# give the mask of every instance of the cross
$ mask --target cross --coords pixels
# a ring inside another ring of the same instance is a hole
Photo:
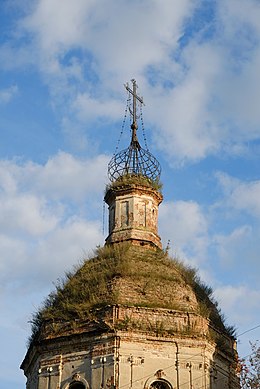
[[[142,104],[144,105],[143,98],[138,96],[136,91],[138,86],[137,87],[136,81],[137,80],[133,79],[131,81],[133,85],[133,89],[132,91],[128,84],[128,83],[124,85],[126,89],[133,97],[133,107],[132,112],[130,109],[130,113],[131,113],[133,118],[133,122],[131,127],[134,131],[135,130],[137,129],[137,125],[136,118],[137,120],[136,109],[136,100],[137,100]]]

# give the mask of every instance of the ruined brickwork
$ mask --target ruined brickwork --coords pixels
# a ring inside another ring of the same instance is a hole
[[[124,186],[117,186],[108,189],[105,196],[105,200],[109,206],[109,234],[106,240],[108,244],[126,241],[130,241],[135,244],[152,245],[161,248],[161,241],[159,236],[157,227],[158,223],[158,207],[162,200],[162,195],[153,188],[132,183]]]
[[[237,380],[234,381],[234,372],[231,362],[227,365],[226,358],[214,357],[215,348],[206,342],[193,340],[164,338],[119,331],[117,335],[107,335],[91,337],[82,337],[77,340],[64,342],[58,342],[35,362],[38,368],[28,379],[28,388],[44,389],[49,388],[69,388],[71,383],[77,381],[83,383],[85,388],[99,389],[104,388],[134,388],[139,389],[150,388],[155,381],[166,383],[168,388],[198,389],[209,388],[213,389],[238,388]]]
[[[210,327],[209,321],[195,313],[138,307],[111,306],[99,310],[95,323],[88,321],[74,324],[74,326],[66,326],[66,323],[56,323],[56,333],[53,327],[53,323],[47,323],[42,331],[42,339],[35,343],[29,350],[22,366],[27,376],[27,389],[58,389],[77,388],[76,383],[78,388],[107,389],[123,388],[148,389],[157,385],[163,389],[225,389],[239,389],[238,379],[236,375],[236,355],[234,340]],[[217,347],[216,340],[218,335],[222,343],[221,347]]]

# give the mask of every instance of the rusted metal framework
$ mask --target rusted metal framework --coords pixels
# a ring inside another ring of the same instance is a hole
[[[142,176],[154,181],[159,180],[161,172],[161,168],[159,163],[157,160],[148,150],[141,147],[137,137],[137,131],[138,127],[137,122],[138,117],[137,114],[137,102],[142,106],[144,103],[142,98],[138,96],[136,91],[137,87],[136,81],[132,79],[133,89],[130,88],[128,84],[124,85],[126,89],[132,97],[132,109],[128,108],[132,117],[132,122],[131,126],[132,134],[131,141],[129,147],[115,154],[109,163],[108,168],[108,177],[112,182],[125,175]]]
[[[156,159],[150,152],[142,148],[136,148],[131,145],[128,148],[118,153],[113,157],[109,163],[108,168],[108,174],[110,181],[114,181],[120,177],[126,175],[141,175],[155,181],[160,178],[161,168],[159,163]]]

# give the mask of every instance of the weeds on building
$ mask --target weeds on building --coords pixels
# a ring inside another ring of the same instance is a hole
[[[62,326],[55,327],[55,323],[69,323],[73,326],[77,320],[95,320],[95,310],[110,305],[118,304],[151,308],[163,308],[181,311],[185,311],[185,304],[179,305],[174,298],[174,286],[181,284],[187,288],[186,300],[190,307],[190,299],[189,290],[196,295],[197,304],[193,312],[208,319],[211,326],[228,336],[234,336],[235,332],[234,328],[225,324],[225,319],[219,309],[217,303],[212,296],[213,290],[199,279],[196,269],[185,265],[181,261],[169,257],[167,252],[158,249],[157,251],[135,247],[127,243],[98,247],[91,258],[86,259],[83,263],[72,271],[66,273],[63,279],[57,282],[55,290],[47,298],[37,312],[32,315],[32,334],[29,342],[33,341],[40,332],[44,323],[53,323],[53,332]],[[127,280],[135,286],[136,301],[129,303],[124,300],[116,283],[121,280]],[[158,286],[169,288],[172,299],[161,298],[158,294]],[[156,332],[164,331],[158,327]],[[125,327],[122,322],[119,327]],[[134,326],[141,327],[140,323]],[[130,323],[124,323],[129,327]]]

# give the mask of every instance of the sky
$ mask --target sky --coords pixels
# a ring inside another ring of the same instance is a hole
[[[239,353],[242,358],[250,352],[249,342],[259,340],[260,328],[251,329],[260,325],[260,260],[260,176],[259,171],[260,149],[260,0],[22,0],[0,0],[0,278],[0,343],[3,351],[0,356],[0,389],[25,387],[25,379],[19,367],[26,352],[32,315],[65,272],[93,253],[97,245],[103,245],[107,232],[107,211],[103,204],[104,189],[107,182],[107,164],[115,151],[122,127],[127,95],[123,84],[135,78],[139,87],[137,92],[144,98],[143,117],[145,132],[149,149],[161,163],[164,200],[159,209],[159,231],[165,248],[170,240],[170,254],[197,268],[203,281],[211,285],[228,323],[237,327]],[[127,118],[119,149],[127,148],[129,140],[129,122]],[[138,133],[140,144],[145,146],[140,123]]]

